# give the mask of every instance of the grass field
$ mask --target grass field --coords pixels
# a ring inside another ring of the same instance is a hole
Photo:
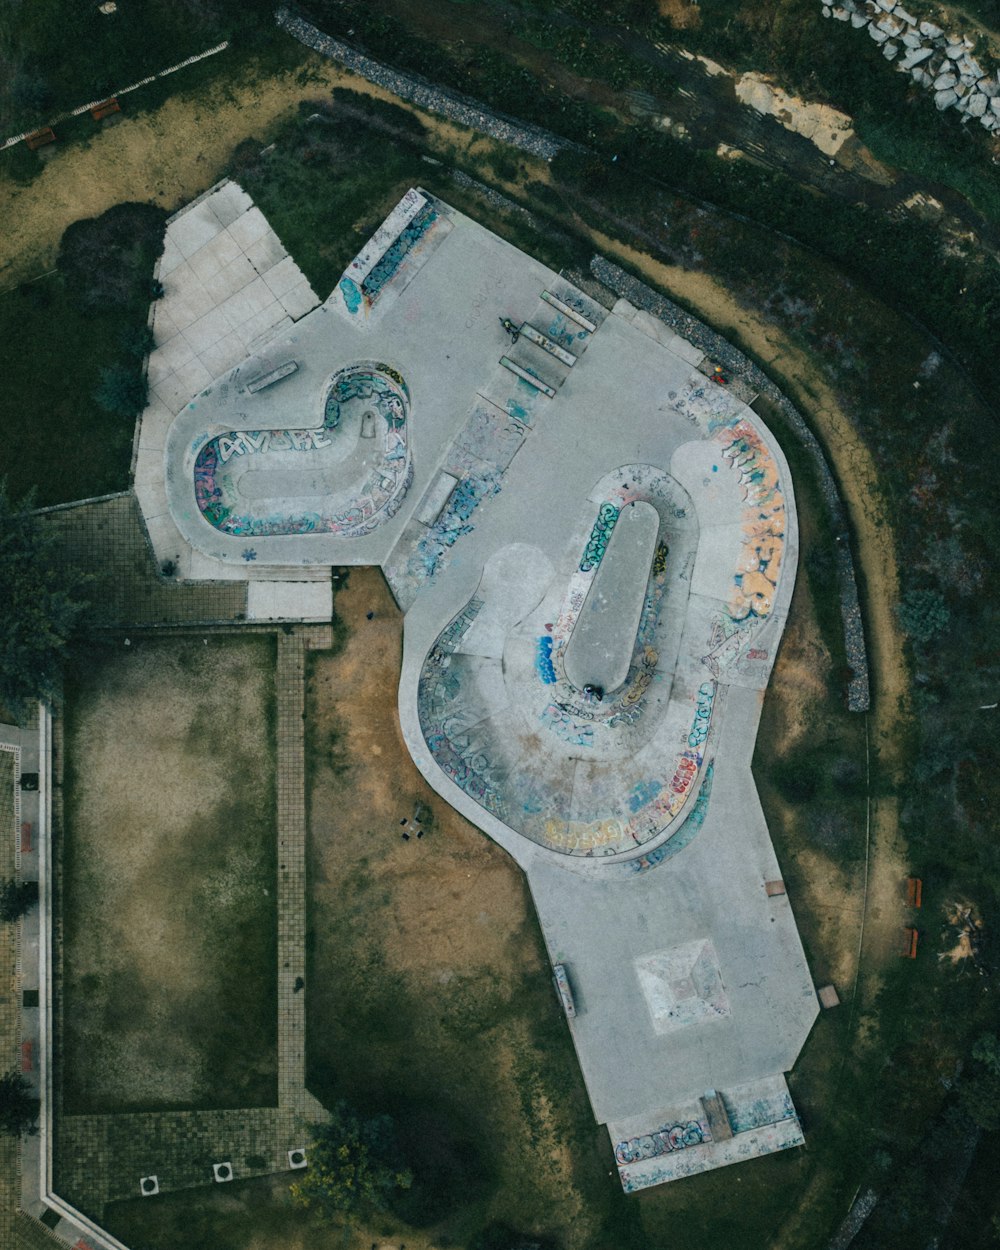
[[[29,6],[18,6],[0,21],[0,50],[5,70],[0,88],[0,136],[45,125],[58,113],[100,98],[199,53],[241,30],[243,34],[267,23],[268,7],[248,1],[239,6],[229,2],[179,7],[166,0],[148,0],[140,6],[122,2],[112,14],[101,13],[96,5],[79,5],[67,0],[37,0]]]
[[[196,636],[88,646],[80,652],[67,676],[65,814],[62,842],[63,887],[60,905],[64,940],[62,1087],[66,1112],[270,1105],[276,1096],[276,928],[273,706],[273,640],[257,637],[236,639]]]
[[[98,319],[83,312],[68,294],[59,274],[51,274],[21,291],[16,289],[0,294],[0,358],[3,375],[2,409],[15,429],[11,436],[18,454],[5,457],[4,468],[15,499],[36,486],[38,506],[113,492],[127,487],[134,421],[105,412],[93,399],[102,368],[121,359],[120,338],[136,321],[126,310],[106,309]],[[44,392],[44,405],[39,403],[40,392]]]

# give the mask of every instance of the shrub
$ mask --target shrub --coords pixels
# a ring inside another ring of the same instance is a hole
[[[131,418],[137,416],[145,406],[148,394],[148,384],[145,375],[133,365],[113,365],[101,369],[101,378],[94,395],[95,400],[101,408],[110,413]]]
[[[10,923],[15,921],[37,904],[39,892],[37,882],[33,881],[17,882],[11,879],[0,884],[0,920]]]
[[[950,612],[940,593],[932,590],[911,590],[906,593],[897,609],[898,616],[902,627],[908,636],[916,642],[928,642],[947,627],[950,617]]]
[[[167,213],[154,205],[130,202],[114,206],[99,217],[73,222],[63,234],[56,264],[76,302],[86,311],[96,311],[102,308],[144,303],[149,297],[150,274],[157,256],[161,253]]]
[[[0,1134],[10,1136],[35,1135],[37,1131],[37,1122],[40,1104],[26,1078],[20,1072],[10,1071],[0,1077]]]

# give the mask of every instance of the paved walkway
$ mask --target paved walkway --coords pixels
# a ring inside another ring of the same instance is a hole
[[[24,733],[8,725],[0,728],[0,880],[7,880],[19,873],[24,879],[37,876],[37,859],[19,853],[21,818],[32,814],[17,801],[34,797],[19,794],[16,746],[20,747],[20,764],[23,772],[37,766],[37,724],[33,719]],[[0,1137],[0,1247],[12,1250],[33,1250],[60,1244],[48,1229],[18,1209],[22,1198],[22,1150],[25,1155],[37,1146],[37,1138],[28,1139],[22,1144],[10,1137]],[[25,1029],[20,1004],[22,987],[21,942],[37,929],[37,910],[22,927],[0,923],[0,1071],[21,1070],[21,1045]]]
[[[306,950],[306,839],[304,729],[305,655],[307,648],[328,649],[332,640],[329,626],[310,630],[300,629],[291,634],[279,634],[276,679],[277,715],[277,814],[279,849],[278,872],[278,1016],[278,1100],[280,1108],[319,1118],[323,1110],[305,1090]]]

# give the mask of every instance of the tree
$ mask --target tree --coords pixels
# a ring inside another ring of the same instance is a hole
[[[8,922],[16,921],[36,904],[39,896],[38,883],[34,881],[17,882],[10,879],[0,884],[0,920]]]
[[[1000,1038],[995,1034],[981,1034],[971,1049],[973,1062],[972,1070],[963,1075],[959,1087],[959,1104],[972,1121],[980,1127],[988,1131],[1000,1130]]]
[[[301,1181],[290,1186],[293,1198],[299,1205],[312,1209],[323,1219],[333,1221],[339,1216],[348,1218],[365,1209],[386,1210],[395,1191],[408,1189],[412,1183],[412,1174],[402,1161],[392,1120],[387,1115],[364,1120],[344,1102],[337,1102],[328,1123],[317,1127],[309,1156],[309,1165]]]
[[[933,590],[910,590],[904,596],[897,609],[899,620],[905,632],[916,642],[928,642],[946,627],[950,618],[950,612],[940,593]]]
[[[10,1071],[0,1077],[0,1134],[10,1136],[35,1135],[38,1130],[39,1101],[26,1078],[20,1072]]]
[[[0,703],[12,714],[21,715],[34,700],[52,698],[58,687],[62,660],[84,604],[81,599],[82,577],[70,575],[57,561],[56,539],[32,511],[33,495],[17,503],[9,497],[5,480],[0,479]]]
[[[101,368],[99,383],[93,397],[100,407],[110,413],[130,418],[137,416],[145,406],[148,395],[148,385],[146,377],[138,365],[120,364]]]
[[[150,285],[155,262],[162,250],[167,212],[151,204],[127,202],[113,206],[97,218],[82,219],[71,224],[63,234],[56,264],[75,303],[86,312],[95,312],[111,307],[144,309],[150,297]]]

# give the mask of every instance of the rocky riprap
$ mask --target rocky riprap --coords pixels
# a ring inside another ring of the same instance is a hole
[[[950,36],[934,23],[914,17],[896,0],[844,0],[836,5],[823,4],[823,16],[850,23],[857,29],[866,28],[870,37],[880,46],[886,59],[895,63],[898,70],[909,75],[920,86],[933,93],[936,106],[941,111],[951,108],[962,114],[962,122],[976,118],[984,128],[1000,134],[1000,70],[985,67],[972,54],[975,42],[966,36]]]

